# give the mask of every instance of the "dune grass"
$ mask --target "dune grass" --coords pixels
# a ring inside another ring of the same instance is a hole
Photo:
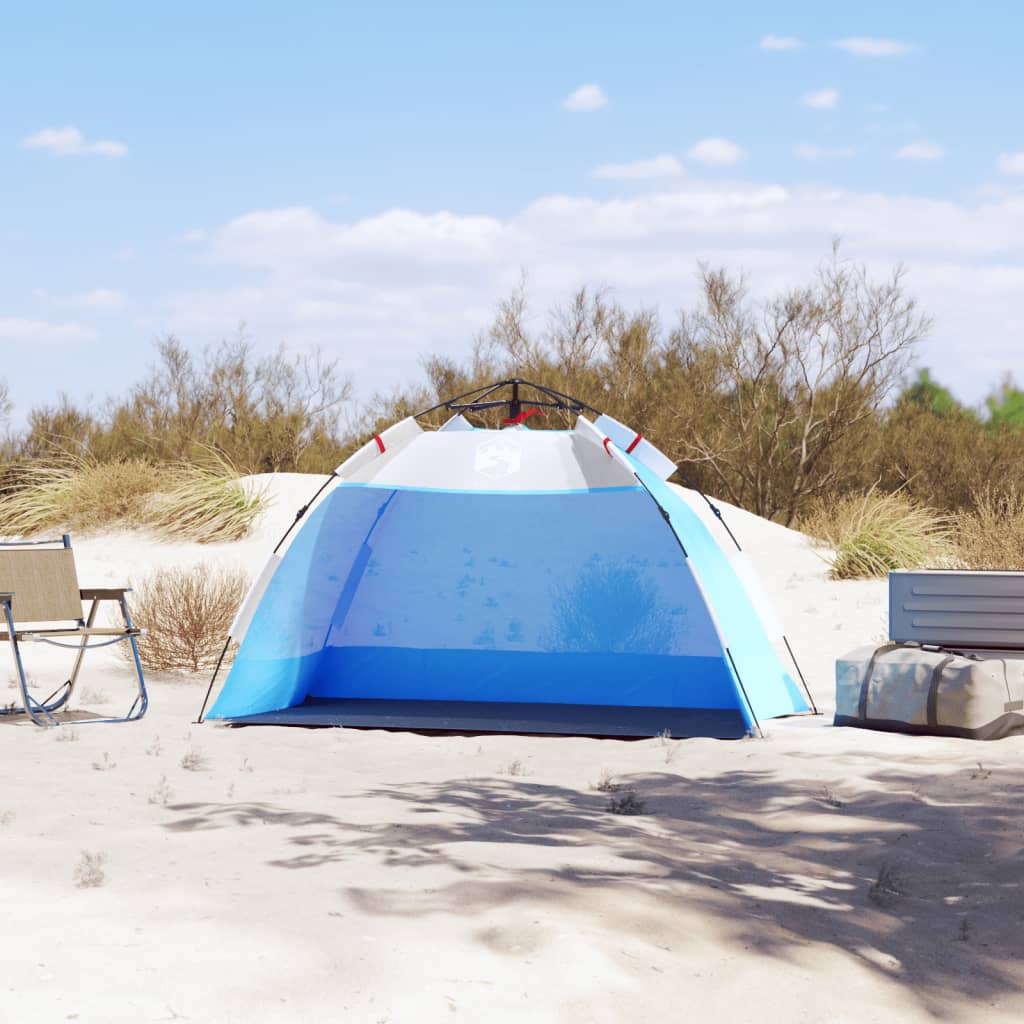
[[[882,577],[892,570],[917,568],[949,562],[954,556],[952,524],[949,518],[933,510],[916,504],[900,493],[880,493],[873,490],[861,495],[851,495],[822,502],[802,521],[801,530],[831,548],[829,576],[834,579],[854,579]]]
[[[164,536],[201,542],[239,539],[247,534],[265,505],[265,494],[246,490],[234,468],[217,456],[208,457],[205,464],[154,464],[141,459],[101,462],[64,455],[9,467],[0,496],[0,535],[28,538],[64,531],[90,532],[113,527],[149,528]]]
[[[957,539],[960,561],[964,568],[981,569],[1024,570],[1024,494],[1013,488],[1000,491],[990,486],[974,494],[974,508],[960,515],[957,522]]]

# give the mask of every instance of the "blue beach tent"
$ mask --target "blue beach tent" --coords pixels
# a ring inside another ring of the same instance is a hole
[[[638,434],[604,415],[591,422],[584,403],[522,381],[509,381],[442,403],[454,415],[438,430],[423,430],[412,416],[376,436],[338,468],[273,554],[240,608],[230,634],[241,646],[209,717],[234,723],[369,726],[394,728],[587,734],[740,737],[758,732],[761,720],[810,710],[809,700],[783,663],[792,656],[756,594],[749,567],[725,533],[721,545],[682,496],[665,482],[676,466]],[[521,384],[540,396],[534,406],[569,410],[577,416],[573,430],[531,430],[522,409]],[[504,429],[475,429],[465,414],[507,405]],[[512,400],[495,397],[504,386],[512,387]]]

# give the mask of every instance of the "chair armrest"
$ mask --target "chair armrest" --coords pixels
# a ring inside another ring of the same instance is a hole
[[[131,592],[131,588],[82,588],[80,591],[80,597],[84,600],[100,600],[111,599],[116,600],[121,598],[125,594]],[[0,595],[1,600],[3,595]]]

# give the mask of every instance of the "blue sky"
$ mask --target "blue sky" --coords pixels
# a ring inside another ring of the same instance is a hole
[[[524,268],[529,274],[537,314],[581,282],[609,285],[624,300],[672,312],[692,300],[698,258],[749,270],[752,288],[765,291],[805,278],[839,233],[847,255],[879,270],[906,263],[909,287],[936,319],[920,358],[967,400],[976,401],[1016,362],[1024,322],[1024,127],[1019,54],[1024,17],[1009,3],[951,4],[662,3],[600,4],[249,4],[48,4],[44,12],[19,4],[0,15],[0,352],[19,416],[62,390],[79,399],[119,391],[149,364],[153,338],[172,332],[195,347],[232,333],[242,320],[257,347],[323,348],[352,372],[361,395],[415,376],[420,355],[433,351],[463,352]]]

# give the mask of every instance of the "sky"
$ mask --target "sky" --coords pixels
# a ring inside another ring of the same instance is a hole
[[[844,255],[880,275],[904,264],[908,289],[935,321],[918,359],[963,400],[976,403],[1019,363],[1024,337],[1024,86],[1019,59],[1024,10],[1012,2],[792,3],[447,3],[93,3],[8,4],[0,14],[0,367],[15,403],[15,422],[63,392],[86,404],[123,391],[153,363],[153,340],[172,333],[196,350],[244,328],[257,351],[321,349],[352,377],[360,397],[414,379],[426,353],[464,354],[525,270],[534,324],[582,283],[607,287],[625,304],[658,309],[665,323],[694,301],[699,260],[747,272],[752,292],[762,296],[808,279],[839,235]]]

